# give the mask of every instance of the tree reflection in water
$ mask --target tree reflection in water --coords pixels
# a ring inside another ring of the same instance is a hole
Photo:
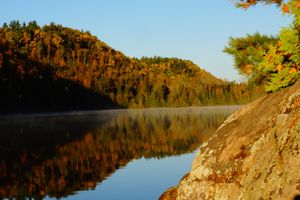
[[[38,117],[0,119],[0,157],[0,198],[42,198],[47,196],[59,198],[74,194],[78,191],[92,189],[118,169],[124,166],[133,159],[146,158],[160,158],[192,152],[211,136],[230,113],[238,107],[207,107],[202,108],[151,109],[137,110],[103,111],[79,114],[57,115]]]

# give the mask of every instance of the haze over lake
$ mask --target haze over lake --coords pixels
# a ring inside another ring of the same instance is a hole
[[[0,148],[1,152],[0,171],[0,198],[43,198],[50,199],[54,198],[83,199],[157,199],[162,192],[171,186],[176,185],[182,176],[190,170],[191,164],[196,152],[203,142],[212,136],[221,123],[239,106],[220,106],[216,107],[180,108],[169,108],[130,110],[120,110],[64,113],[17,116],[0,119]]]

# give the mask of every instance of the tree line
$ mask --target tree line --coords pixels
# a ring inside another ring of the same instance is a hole
[[[167,106],[192,106],[226,104],[239,104],[248,102],[263,94],[261,88],[250,84],[230,82],[216,78],[190,61],[176,58],[165,58],[159,57],[145,58],[129,58],[122,53],[110,47],[89,32],[77,30],[52,23],[41,27],[34,21],[21,24],[18,20],[8,23],[4,23],[0,30],[0,78],[1,84],[0,89],[3,96],[0,101],[2,105],[12,104],[12,107],[21,109],[25,107],[33,108],[37,105],[54,109],[69,108],[67,109],[97,107],[97,101],[100,108],[107,107],[137,108]],[[84,101],[84,96],[88,97],[86,101]]]

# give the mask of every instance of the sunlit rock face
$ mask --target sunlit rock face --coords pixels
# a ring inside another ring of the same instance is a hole
[[[162,195],[160,199],[167,199],[171,197],[178,200],[209,199],[279,199],[295,199],[299,198],[300,190],[300,148],[300,81],[293,86],[276,93],[270,94],[244,107],[229,117],[219,129],[215,135],[203,146],[194,160],[190,174],[183,177],[176,189],[171,189]]]

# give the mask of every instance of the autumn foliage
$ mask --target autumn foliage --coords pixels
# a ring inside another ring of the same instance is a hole
[[[0,99],[2,105],[12,104],[10,107],[31,108],[37,105],[42,108],[47,107],[51,109],[69,108],[67,109],[86,108],[90,109],[94,106],[83,106],[87,105],[93,105],[99,108],[117,106],[125,108],[167,106],[190,106],[245,103],[255,98],[261,94],[261,89],[249,87],[245,84],[232,83],[216,78],[190,61],[173,58],[164,58],[158,57],[137,59],[127,57],[120,52],[110,47],[88,32],[76,30],[52,23],[41,27],[35,21],[21,24],[17,21],[13,21],[0,27],[0,70],[1,92],[5,98]]]
[[[273,92],[294,84],[300,77],[300,4],[299,0],[280,1],[274,0],[254,0],[252,1],[238,1],[238,6],[247,8],[258,3],[276,4],[281,7],[283,13],[286,14],[292,15],[294,18],[293,24],[288,27],[284,27],[276,37],[263,36],[259,34],[249,35],[242,38],[231,38],[228,47],[226,47],[224,51],[234,56],[235,61],[235,65],[239,72],[249,77],[249,80],[258,84],[262,84],[267,92]]]

